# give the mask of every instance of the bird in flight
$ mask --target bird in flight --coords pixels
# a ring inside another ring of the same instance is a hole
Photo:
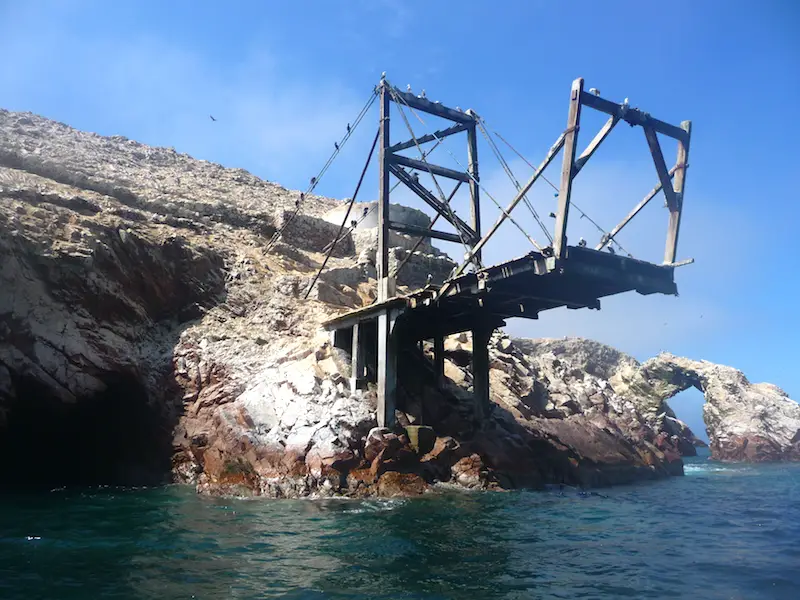
[[[215,122],[218,120],[212,116],[214,115],[209,115],[210,119]]]

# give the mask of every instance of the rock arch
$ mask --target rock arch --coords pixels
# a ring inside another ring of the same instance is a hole
[[[705,361],[698,361],[663,353],[643,363],[637,370],[615,374],[617,390],[628,396],[639,396],[649,410],[662,414],[669,410],[667,400],[692,386],[701,391],[705,398],[703,413],[710,441],[712,458],[720,460],[761,462],[787,460],[800,460],[800,404],[791,399],[785,391],[770,383],[751,383],[742,372],[734,368]]]

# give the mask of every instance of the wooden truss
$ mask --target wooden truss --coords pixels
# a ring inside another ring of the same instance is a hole
[[[389,231],[465,244],[472,250],[481,238],[479,177],[476,133],[477,119],[473,113],[453,109],[419,96],[401,91],[383,79],[379,85],[380,105],[379,180],[378,224],[379,222],[377,264],[379,301],[384,301],[394,295],[393,277],[389,275]],[[390,194],[390,175],[394,175],[397,179],[429,205],[437,214],[452,225],[457,233],[421,228],[391,221],[389,216]],[[404,150],[434,141],[438,141],[463,132],[467,133],[468,171],[462,172],[431,163],[424,158],[420,160],[399,154]],[[416,111],[443,118],[454,123],[450,127],[392,145],[390,141],[390,113],[391,103]],[[470,191],[471,217],[469,224],[460,219],[449,206],[450,198],[439,198],[419,182],[413,171],[426,172],[432,176],[455,180],[457,184],[468,183]],[[470,261],[480,264],[480,251],[470,254]]]

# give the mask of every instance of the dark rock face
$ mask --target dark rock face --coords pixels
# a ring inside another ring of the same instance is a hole
[[[497,333],[491,343],[492,411],[484,419],[472,400],[471,341],[466,333],[448,338],[444,386],[426,376],[424,354],[400,365],[399,419],[406,429],[376,429],[374,389],[349,393],[347,362],[319,331],[319,323],[339,312],[373,302],[376,287],[369,229],[342,241],[308,300],[302,298],[338,228],[321,218],[339,202],[308,195],[302,218],[290,224],[284,239],[270,246],[271,236],[293,210],[299,195],[246,173],[117,137],[103,138],[37,117],[0,111],[0,449],[17,460],[0,465],[0,484],[151,483],[167,479],[194,484],[201,493],[271,496],[420,494],[439,482],[486,490],[550,484],[603,485],[682,473],[681,456],[693,452],[695,437],[669,410],[666,401],[686,385],[700,386],[707,395],[706,417],[715,457],[733,460],[797,459],[797,406],[773,385],[751,384],[730,368],[663,356],[642,365],[620,352],[588,340],[513,340]],[[401,284],[423,285],[427,272],[440,279],[454,263],[434,252],[412,256]],[[404,239],[392,253],[395,261],[404,259],[413,240]]]

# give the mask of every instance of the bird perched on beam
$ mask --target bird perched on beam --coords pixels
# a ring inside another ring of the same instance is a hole
[[[410,84],[407,84],[407,88],[406,88],[408,93],[410,93],[412,92],[412,88]]]
[[[581,237],[579,240],[578,245],[579,247],[583,247],[582,248],[587,246],[587,243],[585,239]]]
[[[218,120],[212,115],[209,115],[210,119],[215,122]]]
[[[429,273],[427,276],[426,281],[426,285],[430,285],[432,282],[432,274]]]
[[[592,95],[598,96],[600,95],[600,91],[598,89],[594,88],[590,88],[589,91],[589,93],[594,94]]]
[[[422,89],[420,94],[418,97],[422,99],[426,99],[426,93],[424,89]]]
[[[336,150],[338,151],[340,148],[338,143],[336,141],[334,144]]]
[[[607,249],[610,254],[615,255],[616,253],[612,246],[608,246]]]

